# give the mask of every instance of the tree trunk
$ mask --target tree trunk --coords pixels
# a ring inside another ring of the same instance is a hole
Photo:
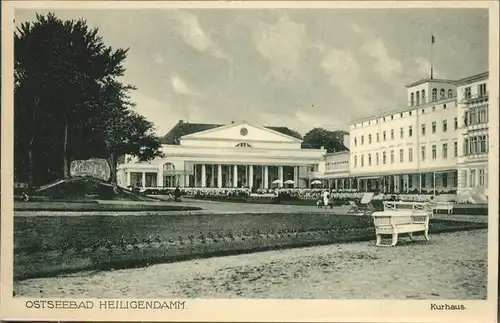
[[[68,179],[69,175],[69,169],[67,152],[68,140],[68,123],[67,112],[65,112],[65,121],[64,134],[63,153],[63,177]]]
[[[112,153],[110,153],[110,155],[108,159],[108,163],[110,167],[110,175],[109,182],[114,183],[116,183],[116,168],[114,154]]]
[[[33,150],[33,146],[36,134],[36,114],[37,110],[39,107],[40,100],[38,97],[36,100],[35,98],[35,103],[33,111],[32,126],[32,131],[31,136],[29,141],[28,154],[28,184],[29,190],[33,189],[34,181],[34,169]]]

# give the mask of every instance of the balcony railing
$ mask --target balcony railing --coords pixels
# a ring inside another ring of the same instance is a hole
[[[474,95],[464,96],[460,102],[460,103],[467,104],[471,104],[484,102],[488,101],[488,92],[484,93],[478,93]]]

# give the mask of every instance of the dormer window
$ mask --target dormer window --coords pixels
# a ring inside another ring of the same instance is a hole
[[[437,90],[438,89],[434,88],[432,90],[432,101],[437,101]]]
[[[414,106],[414,95],[413,91],[410,95],[410,105],[413,106]]]
[[[445,89],[441,89],[440,92],[440,98],[441,100],[445,99]]]
[[[247,143],[239,143],[234,147],[241,148],[251,148],[251,145]]]
[[[416,104],[417,106],[420,105],[420,93],[418,90],[416,93]]]
[[[448,92],[448,98],[452,98],[453,96],[453,90],[449,89]]]
[[[421,93],[421,100],[422,104],[425,104],[426,102],[426,95],[425,90],[422,90]]]

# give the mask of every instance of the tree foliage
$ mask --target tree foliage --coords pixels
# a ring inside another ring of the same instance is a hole
[[[94,158],[109,158],[114,173],[114,160],[125,153],[137,156],[142,160],[147,160],[159,155],[160,140],[153,134],[153,124],[134,111],[134,106],[129,97],[128,93],[136,88],[121,83],[119,79],[125,72],[124,62],[129,49],[113,49],[105,44],[98,34],[98,28],[90,29],[84,20],[73,20],[63,21],[51,13],[45,16],[37,15],[35,21],[23,23],[14,33],[14,51],[15,85],[14,89],[15,175],[19,180],[39,185],[55,179],[67,176],[70,160]]]
[[[323,147],[329,152],[340,152],[348,150],[344,143],[344,136],[348,134],[347,132],[343,131],[330,131],[319,127],[311,129],[303,138],[303,146],[305,147],[319,149]]]

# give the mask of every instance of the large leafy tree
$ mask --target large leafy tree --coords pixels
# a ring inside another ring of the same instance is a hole
[[[347,147],[343,144],[344,140],[344,136],[348,134],[347,132],[343,131],[330,131],[323,128],[316,127],[309,131],[303,138],[303,146],[307,148],[313,148],[318,149],[323,147],[329,152],[337,152],[348,151]]]
[[[138,156],[143,161],[159,155],[160,140],[153,134],[153,125],[134,111],[128,95],[129,91],[134,90],[133,86],[123,84],[118,80],[125,72],[124,64],[128,49],[114,50],[105,44],[98,34],[98,29],[90,29],[84,20],[73,20],[63,21],[51,13],[45,16],[37,15],[35,21],[23,23],[14,33],[15,87],[14,121],[15,125],[15,175],[32,184],[42,184],[51,180],[69,175],[69,165],[72,160],[100,157],[109,159],[113,171],[115,158],[122,154],[130,154]]]

